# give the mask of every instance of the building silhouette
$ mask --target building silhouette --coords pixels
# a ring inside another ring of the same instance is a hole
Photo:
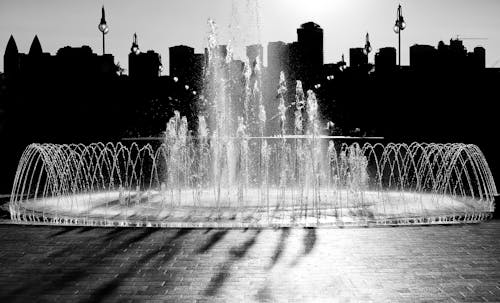
[[[357,48],[350,48],[349,51],[349,66],[354,69],[358,69],[364,67],[368,64],[368,56],[365,52],[364,48],[359,47]]]
[[[471,65],[472,68],[477,69],[484,69],[486,66],[486,51],[484,47],[478,46],[476,47],[475,47],[472,53],[468,53],[469,61]]]
[[[436,48],[429,45],[425,45],[415,44],[410,47],[410,67],[414,70],[427,70],[431,69],[436,68],[437,61],[437,57],[438,53]]]
[[[54,58],[52,59],[58,75],[75,75],[81,77],[111,77],[116,76],[117,68],[114,62],[114,58],[112,54],[96,55],[89,46],[84,45],[80,47],[74,47],[66,46],[58,50]]]
[[[485,52],[484,48],[479,46],[474,48],[473,52],[468,52],[464,45],[462,40],[457,38],[455,39],[450,39],[450,44],[446,45],[443,41],[439,41],[437,49],[438,65],[441,69],[452,70],[477,69],[485,69]]]
[[[41,44],[37,35],[35,35],[30,47],[28,54],[21,55],[21,72],[24,76],[29,77],[38,77],[45,76],[50,74],[53,75],[56,70],[54,67],[57,66],[57,71],[60,67],[59,62],[49,53],[43,52]]]
[[[10,76],[17,76],[20,72],[21,66],[21,62],[19,52],[14,37],[11,35],[8,41],[4,55],[4,74]]]
[[[35,35],[27,54],[19,52],[13,36],[10,37],[4,56],[5,73],[7,77],[12,77],[33,78],[45,76],[46,77],[57,77],[57,78],[70,76],[75,77],[92,77],[112,76],[116,75],[117,68],[114,62],[114,58],[112,54],[99,55],[95,54],[89,46],[75,47],[66,46],[58,50],[55,56],[43,51],[38,36]]]
[[[169,47],[169,62],[170,76],[175,77],[183,83],[198,90],[201,90],[203,83],[203,77],[205,65],[205,54],[198,54],[194,53],[194,48],[183,45]]]
[[[182,79],[189,79],[191,76],[189,70],[188,72],[188,67],[192,65],[192,62],[194,58],[194,48],[184,45],[174,46],[169,48],[169,70],[170,76],[175,77]]]
[[[276,42],[269,42],[267,46],[267,73],[269,81],[276,83],[279,81],[279,76],[281,71],[286,72],[284,73],[289,74],[288,71],[290,58],[289,57],[289,46],[286,42],[278,41]]]
[[[384,47],[379,49],[379,50],[375,55],[375,71],[378,73],[383,73],[392,72],[397,69],[396,68],[397,65],[396,60],[396,48],[394,47]]]
[[[439,70],[444,72],[453,71],[458,71],[481,70],[485,68],[485,49],[479,46],[474,48],[473,52],[468,52],[463,44],[463,40],[458,39],[451,39],[449,45],[447,45],[442,41],[439,42],[437,48],[429,45],[423,45],[415,44],[410,47],[410,66],[412,70],[420,71]]]
[[[24,75],[31,75],[47,71],[50,64],[50,54],[46,53],[43,53],[41,45],[38,36],[35,36],[32,42],[28,53],[19,53],[13,36],[11,34],[4,56],[4,60],[5,72],[8,77]]]
[[[159,77],[160,75],[162,65],[161,60],[161,56],[157,53],[152,50],[148,50],[148,51],[144,53],[140,51],[137,39],[137,35],[134,33],[132,45],[128,56],[129,64],[129,75],[131,78],[144,80],[153,79]]]
[[[322,66],[324,62],[323,45],[323,29],[317,24],[313,22],[308,22],[301,25],[297,30],[298,42],[303,53],[304,59],[304,65],[313,68],[318,68]]]
[[[267,68],[268,80],[275,84],[279,81],[279,75],[282,70],[285,73],[286,77],[292,81],[299,80],[303,82],[305,87],[312,87],[319,78],[322,70],[324,61],[323,46],[323,29],[317,24],[313,22],[308,22],[301,25],[297,30],[297,41],[289,43],[278,41],[268,43],[267,56],[268,67]]]
[[[324,62],[323,43],[323,29],[317,24],[313,22],[308,22],[301,25],[297,30],[297,42],[291,43],[289,46],[290,64],[290,68],[294,71],[291,75],[292,79],[304,81],[305,87],[312,87],[317,81]]]
[[[250,45],[246,47],[246,53],[250,66],[250,67],[254,68],[257,64],[259,65],[259,69],[262,70],[264,65],[263,63],[264,55],[263,46],[260,44],[253,44],[255,45]]]

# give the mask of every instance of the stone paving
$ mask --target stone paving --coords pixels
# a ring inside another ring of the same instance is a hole
[[[31,302],[35,301],[78,302],[214,302],[463,302],[500,302],[500,220],[492,220],[481,224],[469,225],[329,229],[188,229],[110,228],[31,226],[0,224],[0,302]]]

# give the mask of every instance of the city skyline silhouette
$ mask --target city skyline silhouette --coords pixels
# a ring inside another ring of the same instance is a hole
[[[20,52],[27,52],[34,36],[38,35],[44,51],[55,54],[58,49],[67,45],[75,47],[88,45],[99,55],[102,50],[101,34],[97,28],[100,17],[100,8],[104,3],[110,32],[106,36],[106,52],[113,54],[122,67],[126,64],[133,33],[137,33],[142,51],[153,50],[161,55],[164,68],[164,74],[168,74],[168,48],[177,45],[188,45],[194,47],[196,52],[202,52],[206,46],[207,18],[213,18],[218,25],[222,44],[227,44],[228,25],[249,27],[240,16],[247,13],[243,0],[235,9],[229,0],[209,4],[198,1],[188,1],[182,5],[177,2],[162,3],[156,2],[140,5],[127,2],[119,7],[115,1],[105,1],[101,3],[77,3],[53,1],[39,5],[31,1],[21,1],[2,5],[0,27],[0,44],[4,51],[11,33],[15,39]],[[379,1],[376,7],[371,3],[361,0],[347,3],[342,1],[327,2],[322,0],[311,3],[304,1],[294,1],[290,6],[275,0],[271,3],[261,2],[257,16],[247,17],[259,20],[256,32],[248,33],[253,29],[239,28],[248,34],[247,45],[259,42],[266,48],[268,42],[276,41],[293,42],[297,25],[310,21],[317,23],[324,29],[325,41],[325,64],[340,61],[342,53],[349,62],[349,47],[363,47],[365,34],[369,31],[373,50],[389,46],[397,46],[397,37],[392,30],[398,1]],[[434,46],[441,40],[446,41],[459,35],[468,49],[480,45],[486,48],[486,67],[496,67],[500,58],[500,41],[495,34],[495,28],[500,28],[500,22],[493,14],[500,9],[500,2],[484,0],[472,4],[465,1],[441,1],[434,3],[419,0],[419,4],[402,2],[404,16],[408,26],[402,34],[402,65],[409,65],[409,47],[414,44],[428,44]],[[280,22],[276,22],[276,12],[280,13]],[[374,62],[373,51],[369,61]],[[0,71],[5,70],[1,61]],[[59,13],[54,19],[54,11]],[[474,38],[488,38],[479,40]]]

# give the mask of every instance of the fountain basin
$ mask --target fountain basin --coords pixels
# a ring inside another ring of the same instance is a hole
[[[206,227],[327,226],[404,225],[409,224],[444,224],[476,222],[490,218],[493,212],[496,188],[489,168],[479,149],[475,145],[455,144],[388,144],[342,145],[336,148],[331,140],[328,146],[315,143],[319,150],[312,151],[310,138],[291,137],[270,146],[266,158],[258,153],[245,153],[245,158],[237,157],[232,172],[225,166],[218,166],[209,156],[214,153],[210,145],[202,153],[197,141],[187,142],[182,149],[163,144],[155,150],[151,145],[102,144],[76,145],[31,144],[25,151],[19,165],[9,206],[12,221],[22,223],[114,226]],[[303,140],[303,148],[297,151],[297,140]],[[319,156],[314,162],[312,153]],[[239,150],[235,142],[232,150]],[[255,165],[242,165],[246,161]]]
[[[307,201],[295,201],[290,190],[285,202],[274,199],[267,201],[259,201],[259,189],[251,189],[242,205],[236,205],[228,199],[216,206],[208,191],[201,192],[203,198],[195,201],[191,192],[185,191],[173,194],[159,191],[137,192],[132,191],[122,192],[114,191],[47,198],[40,200],[27,200],[12,213],[14,221],[52,224],[122,226],[193,227],[255,227],[278,226],[347,226],[427,224],[445,224],[478,222],[491,217],[490,204],[486,201],[465,200],[463,198],[425,193],[389,191],[385,192],[367,191],[363,193],[362,197],[345,190],[327,193],[329,188],[320,189],[322,196],[333,199],[319,202],[316,206],[311,204],[312,197],[307,197],[310,205],[306,205]],[[274,189],[269,192],[271,197],[278,197],[280,189]],[[127,197],[120,203],[120,197],[123,193]]]

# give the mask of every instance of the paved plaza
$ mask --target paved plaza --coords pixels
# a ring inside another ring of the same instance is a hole
[[[31,302],[35,301],[76,302],[144,302],[425,302],[500,302],[500,220],[493,220],[480,224],[441,226],[314,229],[180,229],[64,227],[52,226],[31,226],[0,224],[0,302]]]

